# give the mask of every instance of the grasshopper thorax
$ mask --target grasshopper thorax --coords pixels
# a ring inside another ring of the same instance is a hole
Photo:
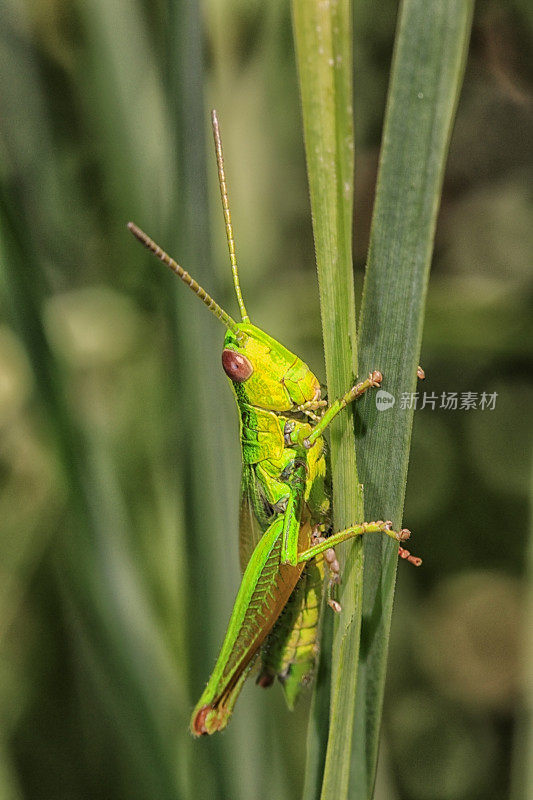
[[[223,368],[230,379],[237,396],[251,405],[278,412],[289,411],[307,402],[320,399],[320,386],[317,378],[303,361],[266,333],[250,323],[237,323],[238,332],[228,329],[225,338],[222,359]]]

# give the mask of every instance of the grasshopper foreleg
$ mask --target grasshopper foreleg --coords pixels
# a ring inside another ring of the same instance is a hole
[[[303,440],[304,447],[310,448],[322,434],[337,414],[341,411],[348,405],[360,397],[370,388],[379,388],[383,379],[383,375],[378,369],[369,374],[367,379],[355,385],[342,397],[337,400],[330,406],[324,410],[320,418],[310,412],[316,410],[320,406],[324,406],[324,401],[311,401],[297,408],[307,414],[316,422],[316,423],[310,435]],[[417,366],[417,377],[422,380],[425,378],[425,373],[421,366]]]
[[[369,389],[373,387],[379,387],[383,378],[382,373],[378,371],[374,371],[368,375],[367,379],[355,385],[342,397],[333,402],[325,411],[322,417],[313,428],[311,432],[301,443],[307,449],[311,448],[322,435],[333,419],[348,405],[364,394]]]

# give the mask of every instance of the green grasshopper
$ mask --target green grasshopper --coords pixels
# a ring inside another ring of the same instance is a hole
[[[239,414],[242,463],[240,519],[240,558],[243,575],[220,654],[208,683],[192,714],[191,731],[196,736],[222,730],[227,724],[240,690],[261,650],[263,666],[257,683],[268,687],[277,675],[283,686],[289,707],[293,707],[302,686],[311,680],[317,655],[317,630],[325,572],[329,572],[327,599],[334,612],[341,609],[333,594],[340,577],[334,546],[365,533],[383,533],[401,543],[411,535],[407,528],[395,532],[390,521],[363,522],[332,535],[328,453],[323,434],[335,416],[370,388],[381,386],[382,374],[376,370],[329,406],[321,396],[320,382],[302,360],[250,321],[241,294],[218,121],[215,111],[211,112],[220,188],[234,286],[242,322],[237,322],[213,300],[199,284],[135,224],[128,223],[131,233],[181,278],[227,328],[222,355],[222,365],[234,393]],[[400,546],[399,555],[417,566],[422,562]]]

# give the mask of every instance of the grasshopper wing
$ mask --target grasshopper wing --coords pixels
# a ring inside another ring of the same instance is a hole
[[[299,467],[284,513],[278,514],[261,537],[247,564],[234,606],[222,648],[207,686],[193,712],[190,729],[194,735],[210,734],[225,727],[243,683],[260,648],[279,617],[300,577],[305,566],[304,562],[294,565],[280,563],[284,536],[297,536],[299,548],[304,549],[309,545],[311,533],[309,521],[301,522],[302,498],[301,479],[305,477],[305,463],[301,463]]]
[[[255,474],[255,470],[252,466],[246,465],[243,470],[241,485],[241,499],[239,515],[239,555],[241,572],[244,572],[252,554],[268,526],[260,524],[257,514],[257,505],[260,501],[260,486]]]
[[[222,649],[208,684],[193,713],[191,724],[193,735],[199,735],[223,729],[226,725],[239,692],[258,651],[284,608],[304,568],[304,562],[296,566],[280,565],[284,518],[280,515],[266,531],[249,560],[236,600]],[[309,541],[310,531],[308,525],[299,529],[304,540]]]

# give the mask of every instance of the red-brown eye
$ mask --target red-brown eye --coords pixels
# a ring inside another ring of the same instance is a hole
[[[223,368],[227,375],[232,381],[240,383],[245,381],[250,377],[253,372],[253,368],[249,360],[241,354],[229,349],[224,349],[222,353],[222,362]]]

